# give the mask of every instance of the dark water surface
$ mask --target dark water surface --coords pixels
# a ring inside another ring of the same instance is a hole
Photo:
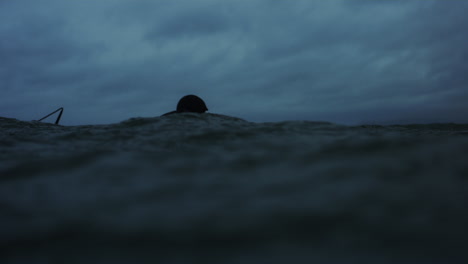
[[[271,123],[253,123],[235,118],[211,114],[181,114],[164,117],[131,119],[117,124],[67,127],[0,118],[0,233],[1,263],[468,263],[468,147],[468,124],[440,124],[393,126],[345,126],[328,123],[299,121]]]

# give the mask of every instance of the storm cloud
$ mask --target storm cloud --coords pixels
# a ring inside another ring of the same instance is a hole
[[[202,0],[148,1],[112,0],[90,1],[28,0],[23,1],[3,0],[0,4],[0,116],[28,120],[37,119],[61,106],[65,107],[63,121],[65,125],[111,123],[138,116],[156,116],[175,109],[178,99],[187,94],[196,94],[204,99],[210,111],[257,121],[307,120],[336,122],[345,124],[374,123],[468,122],[468,97],[467,78],[468,66],[467,1],[420,0],[331,0],[327,1],[313,0],[280,1],[270,0]]]

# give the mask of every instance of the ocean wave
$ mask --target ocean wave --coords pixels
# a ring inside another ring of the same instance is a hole
[[[375,125],[347,126],[325,122],[295,121],[256,123],[224,115],[187,113],[153,118],[133,118],[119,123],[106,125],[64,126],[0,118],[0,205],[1,209],[0,245],[8,250],[11,263],[38,260],[48,262],[71,256],[78,262],[167,262],[282,263],[289,260],[297,262],[344,263],[463,263],[468,259],[465,254],[468,234],[465,227],[468,217],[466,210],[468,169],[466,162],[468,151],[468,124],[432,124],[383,126]]]

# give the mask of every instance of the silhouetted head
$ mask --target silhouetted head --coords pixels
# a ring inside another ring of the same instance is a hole
[[[203,100],[197,96],[193,95],[186,95],[180,99],[177,105],[177,111],[178,113],[185,112],[190,112],[203,113],[208,110]]]
[[[180,99],[177,105],[177,110],[163,114],[162,116],[172,115],[173,114],[187,112],[203,113],[208,110],[203,100],[197,96],[193,95],[186,95]]]

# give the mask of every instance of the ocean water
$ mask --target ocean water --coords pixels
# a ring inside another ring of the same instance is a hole
[[[269,123],[255,123],[232,117],[212,114],[192,114],[188,113],[154,118],[135,118],[111,125],[65,126],[0,118],[0,235],[0,263],[468,263],[468,124],[442,124],[387,126],[346,126],[323,122],[297,121]]]

